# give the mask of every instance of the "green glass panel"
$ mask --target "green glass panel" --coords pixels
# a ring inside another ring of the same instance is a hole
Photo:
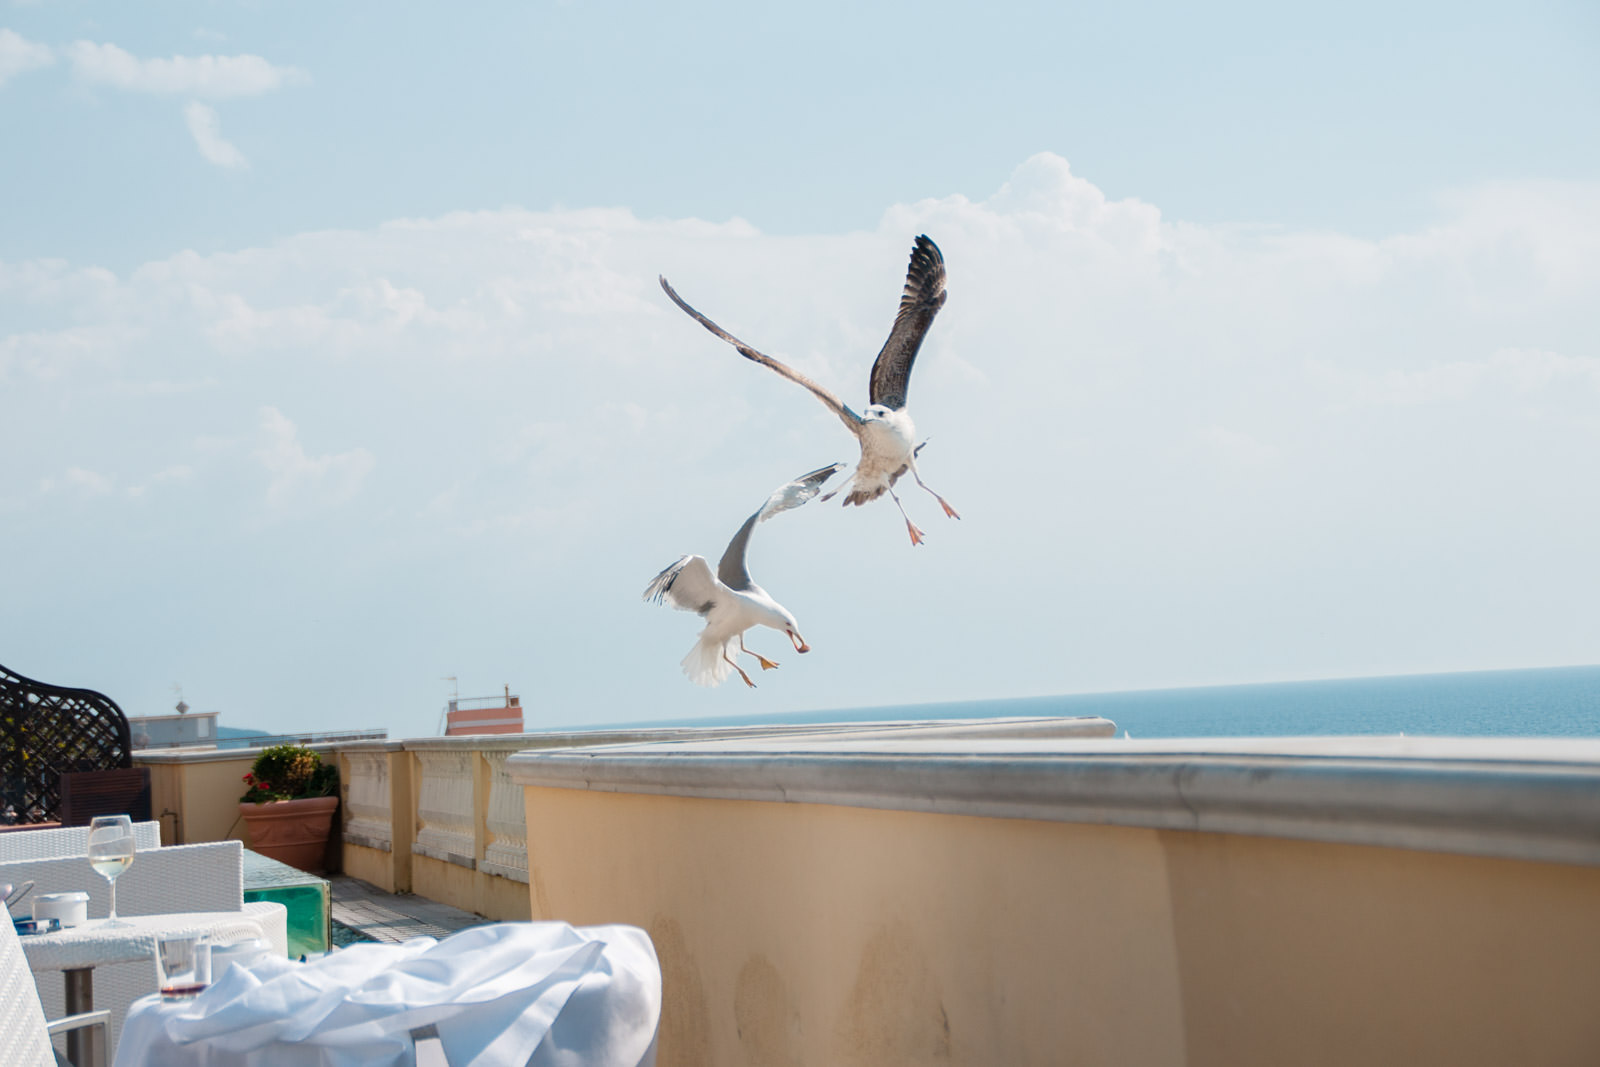
[[[328,881],[245,849],[244,856],[244,900],[248,902],[265,900],[283,904],[287,910],[288,953],[290,958],[297,959],[304,955],[327,952],[330,946],[331,899]]]

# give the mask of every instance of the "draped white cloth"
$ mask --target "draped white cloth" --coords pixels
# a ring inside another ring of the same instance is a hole
[[[653,946],[644,930],[622,925],[575,928],[563,922],[493,924],[469,929],[442,940],[423,937],[400,944],[357,944],[303,965],[274,957],[227,968],[202,995],[188,1002],[164,1002],[149,996],[132,1006],[117,1050],[116,1067],[150,1064],[215,1067],[373,1067],[414,1063],[412,1029],[434,1025],[451,1067],[652,1067],[661,1002],[661,975]]]

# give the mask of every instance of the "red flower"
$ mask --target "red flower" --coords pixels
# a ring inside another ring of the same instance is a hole
[[[253,781],[253,773],[247,772],[243,777],[243,781],[249,783]]]
[[[258,790],[267,791],[270,787],[268,783],[263,781],[263,782],[256,783],[256,787]]]

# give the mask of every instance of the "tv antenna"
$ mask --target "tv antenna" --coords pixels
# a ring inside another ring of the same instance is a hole
[[[452,691],[451,700],[441,712],[440,718],[436,728],[438,735],[443,735],[447,712],[452,709],[459,697],[458,676],[443,676],[441,680],[452,682]]]

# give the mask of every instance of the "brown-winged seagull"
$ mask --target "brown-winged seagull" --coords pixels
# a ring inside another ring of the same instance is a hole
[[[732,657],[739,652],[756,657],[763,670],[776,668],[779,664],[744,647],[743,632],[759,624],[787,633],[799,654],[809,652],[792,614],[751,580],[746,561],[749,538],[756,524],[810,500],[843,464],[835,463],[802,476],[773,492],[765,504],[745,521],[726,548],[714,577],[704,556],[686,554],[655,577],[646,588],[642,598],[700,614],[706,623],[695,644],[681,662],[684,672],[696,685],[716,686],[735,670],[749,687],[756,685]]]
[[[921,342],[946,298],[944,261],[938,247],[924,234],[915,239],[899,309],[890,334],[873,365],[869,382],[869,405],[859,415],[828,390],[779,361],[757,351],[730,334],[682,300],[663,276],[659,280],[664,291],[678,306],[716,336],[735,347],[745,357],[771,369],[809,390],[835,413],[860,442],[861,457],[843,504],[863,505],[888,492],[904,516],[913,545],[922,543],[925,534],[910,520],[892,487],[908,469],[919,485],[932,494],[949,517],[961,518],[954,509],[920,479],[915,460],[921,446],[915,444],[915,427],[905,407],[909,379]]]

